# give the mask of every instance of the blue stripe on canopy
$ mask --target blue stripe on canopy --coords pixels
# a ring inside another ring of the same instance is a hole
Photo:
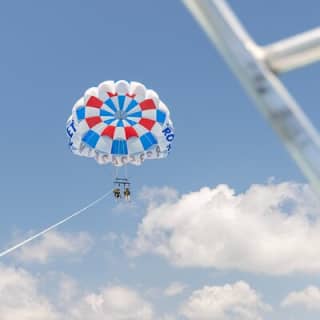
[[[100,110],[100,116],[114,116],[114,114],[105,110],[101,109]]]
[[[146,133],[140,137],[140,140],[144,148],[144,150],[148,150],[151,146],[157,144],[157,141],[152,133],[148,132]]]
[[[128,154],[127,141],[123,140],[121,140],[121,154]]]
[[[164,124],[166,117],[166,113],[160,110],[157,110],[156,115],[156,121],[161,124]]]
[[[91,130],[90,130],[83,136],[82,141],[93,148],[95,148],[96,145],[100,137],[97,133]]]
[[[142,117],[142,113],[140,110],[139,112],[131,113],[133,114],[128,114],[128,117],[137,117],[141,118]]]
[[[109,125],[110,124],[116,119],[114,118],[106,120],[105,119],[104,123]]]
[[[125,97],[124,95],[119,95],[118,97],[119,109],[122,110],[123,110],[124,105]]]
[[[123,127],[124,126],[123,122],[124,121],[120,119],[119,121],[118,119],[117,127]]]
[[[84,118],[85,120],[85,107],[81,107],[77,109],[76,114],[79,121],[83,120]]]
[[[133,126],[138,123],[134,121],[129,119],[126,119],[127,122],[132,126]]]
[[[114,140],[112,144],[111,154],[118,155],[126,155],[128,154],[127,143],[125,140]]]
[[[126,109],[125,112],[127,113],[135,107],[138,103],[137,101],[133,99],[129,104]]]
[[[108,98],[110,99],[107,99],[104,103],[107,105],[115,112],[117,111],[117,109],[112,100],[113,99]]]

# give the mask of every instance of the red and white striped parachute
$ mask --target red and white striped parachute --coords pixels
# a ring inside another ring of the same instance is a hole
[[[121,166],[129,163],[139,165],[146,159],[154,159],[165,158],[171,149],[171,144],[174,138],[173,126],[168,108],[159,98],[156,92],[147,88],[139,82],[128,82],[124,80],[102,82],[99,86],[88,89],[83,96],[77,101],[67,122],[67,132],[70,140],[69,144],[72,152],[78,155],[95,158],[100,165],[110,163],[116,166]]]

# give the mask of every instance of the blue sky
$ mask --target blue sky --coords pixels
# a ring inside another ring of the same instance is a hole
[[[311,272],[302,267],[298,273],[283,272],[280,276],[254,267],[243,270],[229,261],[226,268],[220,260],[203,267],[200,262],[190,262],[191,266],[174,265],[169,252],[167,257],[151,248],[154,242],[149,238],[151,247],[130,258],[124,243],[131,245],[139,240],[137,233],[140,224],[141,232],[147,232],[142,222],[145,217],[152,217],[160,203],[150,209],[150,200],[141,201],[141,194],[152,188],[153,194],[164,193],[165,210],[173,210],[169,204],[176,191],[180,196],[192,191],[203,197],[202,187],[216,188],[218,184],[226,184],[237,193],[246,193],[253,184],[264,185],[268,192],[290,192],[290,199],[306,212],[317,206],[305,190],[301,194],[306,198],[291,199],[292,194],[299,197],[300,193],[290,183],[280,191],[268,190],[268,181],[273,176],[275,186],[284,182],[307,183],[275,135],[212,46],[206,36],[179,1],[11,1],[0,4],[0,83],[2,88],[2,122],[0,128],[3,153],[0,161],[1,203],[0,243],[3,249],[18,239],[45,227],[87,204],[111,188],[113,169],[110,166],[99,166],[92,159],[79,158],[69,152],[64,125],[74,103],[88,88],[110,78],[142,81],[147,87],[156,90],[170,109],[177,136],[170,157],[162,161],[147,161],[141,167],[130,167],[134,201],[131,207],[117,207],[113,199],[109,199],[59,229],[55,237],[38,242],[39,247],[29,247],[29,250],[42,250],[49,254],[42,259],[29,257],[27,251],[1,260],[3,278],[9,268],[21,267],[34,279],[42,278],[38,290],[47,298],[53,310],[60,308],[57,291],[46,289],[52,285],[64,282],[62,274],[76,282],[79,292],[101,292],[104,287],[112,293],[116,284],[131,289],[152,305],[154,316],[192,317],[191,313],[178,314],[194,291],[207,286],[222,288],[227,284],[234,285],[233,291],[240,289],[233,284],[241,280],[250,286],[264,303],[273,306],[270,315],[274,319],[319,319],[320,301],[311,311],[303,307],[280,307],[281,302],[291,291],[301,291],[311,285],[317,287],[320,268]],[[228,1],[252,36],[261,46],[319,25],[319,1]],[[280,77],[300,103],[317,128],[320,120],[317,104],[320,65],[316,64]],[[170,298],[160,292],[176,281],[187,288]],[[62,241],[60,249],[53,249],[52,242]],[[259,207],[271,208],[271,203],[255,203]],[[30,319],[21,311],[21,319]],[[254,312],[265,314],[256,306]],[[68,303],[77,309],[72,298]]]

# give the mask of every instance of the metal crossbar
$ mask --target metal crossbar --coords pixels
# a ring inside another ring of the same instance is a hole
[[[254,100],[258,108],[263,114],[280,137],[285,146],[315,190],[320,195],[320,135],[297,103],[276,75],[281,72],[285,72],[305,65],[320,60],[320,28],[283,40],[265,47],[260,47],[253,41],[231,9],[224,0],[182,0],[222,55],[247,92]]]

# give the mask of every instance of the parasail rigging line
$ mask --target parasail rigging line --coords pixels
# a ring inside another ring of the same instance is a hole
[[[128,167],[127,163],[124,167],[125,173],[125,178],[128,179]]]
[[[6,256],[8,254],[29,243],[30,242],[43,235],[57,227],[63,224],[69,220],[79,215],[95,205],[104,199],[111,194],[112,190],[109,190],[109,191],[100,197],[81,209],[78,210],[69,216],[56,223],[36,234],[13,246],[1,252],[0,253],[0,257]]]

